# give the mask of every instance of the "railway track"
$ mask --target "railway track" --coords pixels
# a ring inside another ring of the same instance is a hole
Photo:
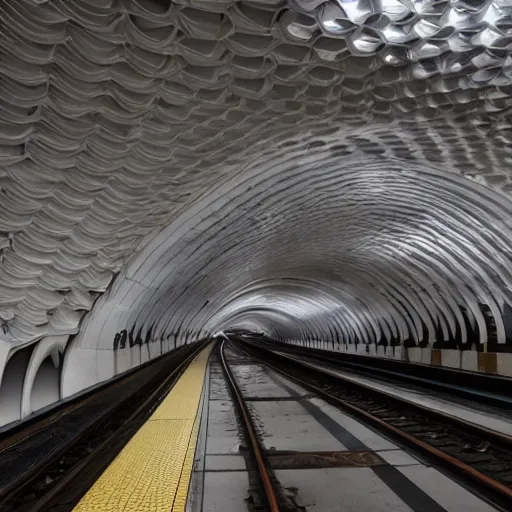
[[[171,360],[162,360],[159,366],[146,369],[150,378],[144,380],[140,374],[130,376],[131,387],[125,388],[123,398],[110,407],[106,407],[90,422],[85,415],[94,413],[94,408],[103,406],[90,398],[64,408],[64,412],[55,413],[54,421],[63,421],[65,428],[76,428],[74,435],[60,436],[58,428],[50,431],[48,418],[19,430],[0,444],[0,462],[6,468],[0,482],[0,512],[31,512],[70,511],[165,396],[191,361],[205,347],[202,342],[196,348],[186,347]],[[20,471],[15,465],[22,449],[36,451],[34,460]],[[72,417],[81,407],[85,407],[82,416],[86,425],[79,425],[80,416]],[[45,440],[42,433],[46,430],[51,432]],[[108,395],[108,387],[103,393]],[[5,473],[10,470],[11,476]],[[11,460],[13,467],[9,468]]]
[[[269,512],[278,512],[283,509],[282,504],[282,498],[269,464],[265,456],[264,451],[258,438],[257,431],[241,390],[231,369],[225,353],[225,341],[223,341],[219,350],[219,356],[223,372],[241,425],[243,429],[247,447],[251,454],[254,460],[261,489],[260,497]]]
[[[341,376],[318,369],[279,354],[244,344],[244,348],[278,373],[295,382],[332,404],[390,437],[410,447],[427,457],[430,461],[466,482],[480,495],[494,504],[507,510],[512,510],[512,437],[486,429],[460,419],[453,418],[408,402],[346,379]]]
[[[300,357],[306,357],[311,361],[349,371],[360,376],[375,378],[391,384],[407,384],[420,391],[425,390],[430,390],[467,400],[469,404],[474,402],[499,409],[506,412],[512,410],[512,396],[509,390],[508,379],[497,375],[490,375],[462,370],[450,369],[433,366],[412,364],[388,358],[366,357],[360,355],[335,352],[329,355],[325,355],[326,350],[314,349],[307,349],[296,346],[285,346],[281,345],[280,351]],[[269,342],[260,342],[257,337],[246,337],[239,340],[253,342],[271,350],[276,347]]]

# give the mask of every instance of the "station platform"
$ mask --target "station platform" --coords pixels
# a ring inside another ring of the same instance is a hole
[[[497,509],[467,488],[398,445],[279,374],[260,362],[242,358],[228,351],[232,371],[242,391],[270,466],[285,503],[279,510],[309,512],[489,512]],[[239,512],[265,509],[258,508],[258,485],[242,428],[217,355],[210,346],[198,355],[158,407],[76,506],[75,511],[134,511]]]
[[[198,355],[186,370],[168,395],[85,495],[73,510],[79,512],[107,512],[136,511],[155,512],[184,511],[187,498],[201,416],[201,403],[204,393],[204,380],[212,345]]]

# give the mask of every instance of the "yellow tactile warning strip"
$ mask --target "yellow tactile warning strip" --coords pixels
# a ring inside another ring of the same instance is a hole
[[[74,512],[171,512],[181,512],[185,509],[200,421],[200,403],[208,358],[211,350],[211,346],[201,352],[192,362],[166,398],[74,508]]]

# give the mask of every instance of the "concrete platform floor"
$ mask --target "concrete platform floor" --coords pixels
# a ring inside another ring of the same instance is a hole
[[[325,512],[490,512],[496,509],[439,471],[427,465],[377,433],[318,398],[312,397],[308,391],[280,376],[260,364],[246,363],[231,366],[247,402],[266,450],[276,454],[286,450],[301,452],[329,451],[349,457],[363,451],[381,459],[380,465],[348,465],[344,467],[320,467],[304,469],[275,469],[275,474],[284,493],[295,506],[297,511]],[[251,510],[250,488],[255,483],[250,481],[245,458],[239,447],[244,443],[219,363],[214,357],[210,364],[203,404],[203,412],[192,480],[186,512],[242,512]]]

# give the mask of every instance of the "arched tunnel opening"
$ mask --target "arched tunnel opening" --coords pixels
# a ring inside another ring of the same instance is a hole
[[[404,386],[430,385],[440,403],[453,396],[470,401],[485,393],[503,424],[511,422],[505,406],[512,372],[512,206],[511,195],[512,131],[512,3],[507,0],[215,0],[0,0],[0,433],[12,439],[40,421],[52,423],[89,399],[98,409],[79,422],[84,428],[130,395],[134,402],[117,416],[131,426],[136,410],[174,371],[183,373],[183,397],[204,377],[204,387],[194,395],[204,407],[208,385],[229,389],[230,401],[236,394],[236,379],[248,379],[249,389],[268,379],[260,391],[286,403],[317,392],[293,382],[293,375],[324,369],[350,380],[347,389],[361,379],[382,379],[380,391],[400,374]],[[314,400],[308,412],[324,426],[336,420]],[[257,364],[262,357],[270,367],[289,369],[287,385]],[[311,510],[290,496],[278,495],[279,509]],[[396,510],[417,511],[417,502],[398,493],[405,506],[394,504]],[[208,371],[195,370],[202,346],[208,353]],[[378,450],[347,437],[350,452]],[[0,477],[0,500],[12,490]],[[316,452],[336,451],[320,440]],[[301,357],[308,370],[291,368]],[[441,500],[442,510],[461,510]],[[263,492],[265,507],[272,509],[270,497]],[[393,477],[378,476],[389,488]],[[0,454],[14,444],[0,442]],[[507,427],[499,426],[502,436],[512,436]],[[235,416],[243,424],[243,406]]]

